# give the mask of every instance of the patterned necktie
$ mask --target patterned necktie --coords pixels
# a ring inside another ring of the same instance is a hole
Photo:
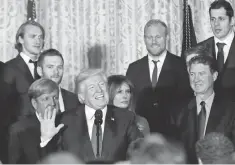
[[[33,63],[34,65],[34,79],[36,80],[40,78],[40,77],[37,72],[37,61],[32,61],[30,58],[29,63]]]
[[[216,43],[217,47],[218,47],[217,60],[218,71],[221,72],[223,68],[224,62],[224,54],[223,47],[227,44],[223,43]]]
[[[203,100],[200,104],[201,106],[201,110],[198,116],[198,139],[200,139],[204,137],[204,133],[206,118],[206,112],[205,103]]]
[[[152,61],[154,64],[155,65],[154,68],[152,75],[152,87],[155,88],[157,83],[158,69],[157,64],[159,61],[160,60],[156,61],[152,60]]]
[[[102,148],[102,128],[100,124],[98,125],[95,124],[95,120],[93,126],[92,130],[92,134],[91,141],[94,154],[97,158],[101,156]],[[99,136],[98,136],[97,132],[98,134],[97,130],[97,126],[99,130]],[[99,148],[99,149],[97,148],[98,146]]]

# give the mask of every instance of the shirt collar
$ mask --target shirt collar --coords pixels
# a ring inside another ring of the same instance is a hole
[[[153,56],[148,53],[148,58],[149,62],[152,62],[152,60],[157,61],[159,60],[161,64],[163,62],[166,56],[167,52],[166,49],[161,55],[153,57]]]
[[[86,105],[85,104],[85,109],[86,119],[89,120],[93,120],[95,113],[96,110]],[[105,117],[107,110],[107,105],[105,108],[101,109],[103,113],[103,117]]]
[[[30,57],[25,54],[26,53],[21,52],[20,55],[23,59],[25,62],[26,63],[28,64],[30,60]]]
[[[224,43],[228,46],[230,47],[231,44],[233,40],[234,36],[234,32],[232,30],[223,41],[222,41],[216,37],[214,37],[215,43],[216,45],[219,41],[219,43]]]
[[[210,112],[210,109],[215,95],[214,91],[206,100],[202,100],[199,96],[196,96],[197,105],[200,106],[201,101],[204,101],[205,102],[205,106],[210,108],[206,108],[206,111],[209,112]],[[202,108],[199,108],[199,113],[201,109]]]

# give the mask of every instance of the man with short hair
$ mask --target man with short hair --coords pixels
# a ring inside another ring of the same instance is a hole
[[[26,117],[20,119],[10,127],[8,150],[8,163],[13,164],[34,164],[38,162],[38,161],[42,159],[42,155],[40,152],[40,146],[41,138],[40,130],[43,128],[40,128],[40,121],[46,116],[55,118],[56,114],[59,110],[59,89],[57,85],[54,81],[47,79],[42,78],[35,81],[29,88],[28,94],[32,105],[34,109],[34,114],[27,115]],[[54,130],[57,133],[64,125],[60,125]],[[50,133],[56,133],[52,132]]]
[[[78,75],[76,83],[78,96],[80,101],[85,104],[77,108],[76,111],[70,111],[64,114],[61,121],[65,127],[61,134],[61,148],[72,153],[80,158],[85,162],[90,162],[100,160],[110,162],[124,160],[126,159],[127,150],[130,143],[138,138],[143,136],[139,131],[135,122],[135,114],[127,109],[118,108],[108,105],[109,99],[107,88],[107,78],[103,72],[98,69],[88,69],[83,71]],[[48,132],[42,132],[41,133],[44,145],[41,146],[43,151],[52,151],[51,147],[53,143],[53,136],[47,133],[56,132],[53,127],[54,125],[53,119],[47,117],[40,121],[41,123],[41,128],[46,128],[42,130],[48,130]],[[51,121],[50,125],[47,121]]]
[[[212,32],[215,35],[198,44],[203,45],[209,49],[210,55],[216,59],[218,70],[218,77],[215,84],[215,92],[217,95],[230,100],[235,101],[235,60],[234,56],[235,52],[235,48],[234,25],[234,11],[231,4],[225,0],[217,0],[212,2],[209,9],[210,21]]]
[[[206,133],[215,132],[220,132],[229,137],[235,145],[235,128],[234,130],[235,122],[235,104],[227,100],[218,97],[214,91],[214,83],[216,80],[218,75],[216,62],[214,58],[205,54],[201,54],[194,57],[190,60],[188,65],[189,69],[189,76],[191,88],[194,90],[195,97],[189,101],[185,102],[178,114],[176,116],[176,123],[180,131],[182,141],[184,142],[189,158],[189,163],[198,163],[195,152],[195,147],[196,141],[204,137]]]
[[[59,87],[59,99],[60,111],[63,112],[69,110],[75,109],[80,103],[79,103],[77,95],[71,92],[60,87],[60,84],[62,80],[64,69],[64,60],[62,54],[57,50],[53,49],[49,49],[44,51],[40,54],[38,61],[37,70],[38,73],[41,77],[50,79],[54,81]]]
[[[167,41],[169,39],[168,32],[168,27],[162,20],[153,19],[148,21],[144,28],[144,39],[148,54],[142,58],[130,64],[127,70],[126,76],[131,80],[135,87],[136,96],[137,102],[136,109],[136,113],[146,118],[149,123],[150,128],[150,132],[159,132],[167,134],[171,134],[173,137],[172,130],[168,127],[169,121],[169,116],[168,107],[174,102],[178,102],[192,95],[191,94],[187,73],[187,70],[184,62],[181,58],[176,56],[171,53],[166,49]]]

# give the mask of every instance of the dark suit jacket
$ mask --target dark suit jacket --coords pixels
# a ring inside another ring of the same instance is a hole
[[[40,160],[40,131],[40,124],[35,114],[32,116],[21,119],[12,125],[10,129],[9,139],[8,150],[8,163],[12,164],[16,164],[20,163],[23,164],[27,163],[34,164],[39,160]]]
[[[72,110],[76,108],[80,105],[80,103],[78,99],[78,96],[75,94],[62,88],[61,87],[61,92],[64,104],[64,106],[66,111],[68,110]]]
[[[185,64],[181,58],[174,55],[168,52],[167,54],[161,70],[157,84],[155,89],[152,88],[150,77],[148,59],[148,55],[139,60],[130,64],[126,74],[131,81],[134,85],[135,90],[137,98],[136,111],[138,114],[146,118],[149,123],[150,129],[151,132],[155,132],[170,133],[166,127],[168,119],[169,114],[167,108],[172,102],[176,102],[184,97],[189,97],[191,90],[189,84],[188,76]]]
[[[231,102],[227,101],[224,101],[215,96],[212,105],[208,121],[206,128],[206,134],[212,132],[219,132],[223,133],[230,138],[233,142],[235,145],[235,113],[234,108],[235,110],[235,104]],[[185,145],[189,158],[190,163],[197,163],[197,161],[195,153],[195,144],[198,139],[197,128],[197,110],[196,99],[194,98],[189,102],[185,104],[184,108],[181,109],[176,116],[177,125],[181,133],[181,138]]]
[[[215,84],[215,93],[220,96],[230,100],[235,101],[235,60],[235,38],[234,38],[231,45],[227,59],[225,63],[223,71],[220,73]],[[199,44],[199,45],[203,45],[209,49],[210,55],[216,58],[215,49],[215,44],[214,37],[212,37],[200,43]]]
[[[9,114],[10,118],[10,123],[11,123],[15,122],[18,117],[26,115],[30,113],[34,113],[34,111],[28,96],[28,90],[29,86],[33,83],[34,79],[27,65],[24,61],[20,55],[17,56],[17,57],[5,63],[4,74],[4,80],[7,85],[8,85],[8,89],[5,95],[8,100],[7,105],[7,110]]]
[[[34,164],[42,160],[46,155],[47,157],[47,152],[42,150],[40,146],[41,139],[40,138],[41,135],[40,130],[40,123],[35,114],[31,114],[33,115],[28,115],[22,118],[21,118],[10,127],[9,133],[8,154],[8,163],[13,164]],[[51,144],[49,145],[54,148],[52,149],[54,150],[57,148],[59,139],[61,134],[57,134],[53,139]],[[55,125],[57,126],[60,122],[62,115],[63,114],[58,114],[56,118]]]
[[[124,109],[117,108],[112,106],[108,106],[105,122],[105,126],[103,136],[103,140],[101,157],[100,159],[107,161],[117,161],[126,159],[126,154],[129,144],[136,139],[143,136],[139,131],[135,123],[135,117],[134,113]],[[89,135],[87,125],[84,105],[82,105],[75,111],[67,111],[67,113],[64,113],[61,123],[65,124],[65,128],[61,134],[61,146],[60,146],[62,150],[68,151],[76,155],[84,161],[86,162],[90,161],[95,160],[95,156],[93,152],[92,146]],[[47,146],[43,149],[49,150]]]

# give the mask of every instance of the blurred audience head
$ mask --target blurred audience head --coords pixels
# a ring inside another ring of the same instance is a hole
[[[44,45],[45,32],[44,29],[39,23],[32,20],[28,20],[20,26],[16,34],[16,42],[15,47],[18,51],[20,54],[20,52],[24,52],[27,55],[33,55],[38,56],[42,49]]]
[[[50,49],[43,51],[40,55],[37,62],[37,71],[38,73],[41,77],[50,79],[57,83],[58,85],[61,83],[64,71],[64,60],[62,55],[58,50],[54,49]]]
[[[137,155],[138,155],[138,153],[142,144],[144,140],[144,138],[139,138],[131,142],[128,148],[127,153],[127,158],[129,159]]]
[[[103,71],[99,69],[86,69],[82,71],[81,71],[79,75],[76,78],[76,90],[80,102],[83,103],[91,108],[95,109],[95,110],[99,109],[103,109],[108,104],[109,100],[108,90],[107,83],[107,78]]]
[[[41,161],[37,164],[83,164],[83,163],[79,158],[72,154],[68,152],[59,152],[51,154],[46,157]]]
[[[48,109],[51,111],[55,109],[56,109],[57,112],[59,112],[59,89],[57,84],[53,81],[49,79],[42,78],[33,82],[29,88],[28,93],[28,95],[35,110],[38,114],[44,115],[45,110]]]
[[[227,164],[231,159],[232,161],[232,155],[234,152],[234,146],[231,140],[223,134],[221,133],[216,132],[212,132],[207,134],[206,134],[204,138],[197,141],[196,146],[196,152],[198,157],[199,157],[203,164],[212,164],[225,163]]]
[[[182,145],[178,141],[174,141],[169,139],[166,139],[163,135],[156,133],[149,135],[145,137],[142,143],[141,145],[140,143],[139,151],[138,151],[130,158],[131,162],[131,163],[148,164],[182,164],[186,163],[186,154],[184,149]]]
[[[130,80],[125,76],[123,75],[112,75],[108,77],[108,84],[109,100],[109,104],[113,105],[117,107],[123,108],[127,108],[132,111],[134,111],[134,102],[133,93],[134,87]]]

